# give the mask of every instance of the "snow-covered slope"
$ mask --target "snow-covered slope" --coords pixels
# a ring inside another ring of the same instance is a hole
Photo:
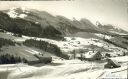
[[[54,44],[58,46],[62,51],[68,53],[66,54],[71,54],[69,53],[75,50],[80,50],[78,49],[82,50],[80,49],[84,50],[88,50],[85,52],[95,50],[97,51],[102,50],[103,53],[104,51],[104,55],[106,53],[110,53],[112,57],[113,56],[123,55],[123,52],[127,52],[128,51],[124,49],[111,44],[102,40],[103,39],[95,38],[90,38],[74,37],[63,37],[66,39],[63,41],[59,41],[51,39],[45,38],[31,37],[23,35],[21,36],[23,37],[16,37],[14,38],[15,37],[11,35],[15,35],[13,33],[9,32],[7,32],[7,35],[10,35],[8,36],[14,39],[12,40],[18,42],[23,42],[28,39],[40,40],[48,42],[52,44]],[[105,38],[110,39],[114,37],[112,37],[107,35],[99,34],[94,34],[101,38]]]
[[[8,65],[0,66],[0,75],[1,77],[1,73],[6,72],[6,70],[10,72],[9,73],[7,79],[56,79],[88,79],[105,78],[109,75],[111,76],[116,75],[120,77],[118,78],[125,78],[126,72],[126,64],[123,64],[123,67],[116,69],[111,69],[113,70],[108,69],[104,69],[103,67],[105,63],[98,63],[85,61],[75,60],[65,60],[54,55],[53,59],[52,64],[46,65],[44,66],[40,65],[40,67],[25,65],[24,64],[19,66],[20,68],[17,69],[17,65],[11,65],[13,66]],[[110,29],[105,31],[105,32],[109,34],[105,34],[102,30],[97,33],[93,32],[95,28],[95,32],[98,28],[99,27],[96,27],[92,24],[87,20],[83,20],[80,22],[74,22],[78,25],[82,25],[81,27],[84,32],[87,32],[87,34],[91,32],[92,33],[88,35],[88,38],[85,38],[79,37],[79,33],[77,37],[70,35],[69,36],[71,37],[64,36],[65,40],[61,41],[55,40],[49,38],[45,38],[33,37],[22,35],[22,37],[18,37],[14,36],[14,33],[8,32],[5,33],[9,36],[7,39],[12,38],[10,39],[14,41],[21,44],[26,40],[30,39],[46,41],[46,42],[57,45],[65,54],[70,54],[74,51],[80,55],[80,51],[76,51],[79,50],[86,50],[83,52],[87,55],[86,57],[90,58],[90,52],[94,54],[94,53],[90,51],[102,51],[102,54],[110,53],[111,57],[115,57],[115,58],[110,58],[116,60],[122,63],[127,62],[127,56],[123,56],[124,53],[125,52],[127,52],[127,50],[120,47],[112,44],[103,40],[103,38],[110,40],[113,39],[112,41],[119,40],[120,42],[121,38],[120,37],[116,38],[110,34],[112,33],[122,35],[120,34],[126,34],[124,33],[118,32],[119,29],[115,30],[111,30],[111,27],[102,29]],[[52,25],[43,33],[48,32],[49,32],[48,36],[54,32],[50,32],[54,29],[50,27],[53,27],[62,32],[62,30],[68,34],[73,33],[80,30],[76,30],[76,28],[74,24],[72,24],[72,21],[61,16],[57,17],[53,16],[46,12],[42,12],[34,10],[31,10],[30,13],[24,9],[20,9],[14,8],[9,10],[7,13],[10,17],[7,17],[12,20],[14,20],[14,17],[16,22],[13,23],[18,23],[19,27],[23,27],[25,22],[27,22],[24,26],[32,25],[33,25],[33,28],[35,28],[39,26],[37,25],[41,25],[41,27],[46,27],[44,26]],[[5,49],[3,53],[8,52],[13,52],[11,53],[22,55],[27,57],[28,59],[30,56],[30,60],[34,58],[33,54],[39,54],[45,52],[43,51],[38,51],[33,48],[25,47],[20,47],[18,44],[16,49],[16,47],[12,47],[6,48],[5,46],[6,52]],[[1,20],[6,26],[6,18],[3,22],[4,17],[1,16]],[[114,73],[118,70],[125,70],[116,74]],[[19,21],[22,23],[17,22],[17,18],[19,18],[24,21]],[[7,28],[10,27],[10,20],[8,22]],[[36,30],[40,34],[41,31],[40,28]],[[32,26],[28,26],[30,27],[27,27],[29,31],[27,33],[32,30],[29,30]],[[84,28],[88,28],[87,30],[83,30]],[[117,59],[116,56],[121,56],[123,57],[117,57]],[[90,25],[91,24],[91,28],[89,27]],[[5,35],[6,36],[5,34],[1,34],[1,35]],[[22,34],[22,30],[20,30],[21,32]],[[0,36],[3,38],[6,38],[4,37]],[[36,29],[31,29],[33,30],[36,31],[34,30]],[[88,25],[87,26],[87,27],[84,26]]]
[[[103,43],[101,42],[95,42],[99,40],[98,39],[90,38],[92,39],[87,39],[79,37],[65,37],[65,41],[58,41],[50,39],[45,38],[41,38],[33,37],[23,36],[23,38],[19,39],[15,39],[15,41],[25,41],[27,39],[32,39],[45,41],[56,45],[61,48],[61,50],[65,51],[66,52],[71,51],[77,49],[84,49],[85,47],[85,46],[93,44],[94,45],[98,45],[96,46],[102,47],[103,45]]]
[[[7,13],[11,18],[19,18],[17,17],[22,18],[28,17],[27,16],[26,12],[27,13],[28,13],[24,8],[18,9],[14,7],[15,8],[11,8]],[[22,13],[19,14],[17,11],[20,11],[20,9]]]
[[[86,62],[78,60],[56,60],[51,64],[47,65],[38,67],[34,66],[30,66],[23,64],[6,65],[1,65],[0,68],[0,74],[4,73],[6,74],[7,78],[8,79],[92,79],[109,78],[116,78],[118,77],[119,79],[123,79],[127,78],[127,66],[126,64],[122,64],[121,63],[122,67],[113,69],[104,69],[104,65],[105,63]],[[4,72],[10,72],[7,74]],[[120,59],[122,59],[121,57]]]

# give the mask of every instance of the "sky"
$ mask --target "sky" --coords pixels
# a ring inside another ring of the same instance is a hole
[[[111,24],[116,26],[119,27],[123,28],[124,30],[128,29],[128,0],[75,0],[71,1],[24,1],[10,1],[6,2],[2,1],[0,3],[0,10],[3,10],[15,7],[24,7],[28,9],[36,9],[42,11],[46,11],[54,15],[61,15],[66,17],[70,19],[76,18],[76,19],[80,20],[81,18],[85,18],[90,20],[93,24],[96,24],[96,21],[98,21],[103,24]]]

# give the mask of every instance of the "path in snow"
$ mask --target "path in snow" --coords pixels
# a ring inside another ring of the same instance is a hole
[[[112,69],[104,69],[103,67],[105,63],[100,63],[88,62],[77,60],[64,60],[58,59],[60,60],[54,60],[53,62],[54,64],[50,64],[38,67],[36,66],[29,66],[24,64],[4,65],[0,65],[0,72],[4,72],[3,73],[6,71],[9,71],[10,72],[7,79],[95,79],[104,78],[113,77],[126,78],[126,70],[127,66],[125,65],[121,66],[123,67]],[[57,65],[55,65],[56,62]],[[7,69],[8,67],[8,70]]]

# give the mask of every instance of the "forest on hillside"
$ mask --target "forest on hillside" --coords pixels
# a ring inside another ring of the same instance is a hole
[[[6,45],[7,46],[12,45],[10,46],[15,46],[15,42],[11,41],[13,40],[8,39],[0,38],[0,49],[1,47]]]
[[[68,55],[62,53],[62,52],[58,46],[54,44],[49,43],[49,42],[39,40],[41,41],[39,41],[32,39],[28,39],[30,40],[26,40],[23,44],[30,47],[36,47],[42,50],[56,55],[57,56],[61,57],[65,59],[68,59],[69,58]]]

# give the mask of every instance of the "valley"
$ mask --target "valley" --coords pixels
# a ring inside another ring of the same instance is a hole
[[[126,78],[127,76],[126,71],[127,73],[128,51],[128,42],[127,35],[128,37],[128,32],[122,29],[115,26],[109,25],[103,25],[98,22],[96,26],[87,19],[76,20],[76,19],[71,20],[65,17],[58,15],[54,16],[49,13],[44,11],[30,10],[24,10],[21,8],[14,8],[8,10],[0,11],[0,67],[0,79],[56,79],[93,79],[110,78]]]

